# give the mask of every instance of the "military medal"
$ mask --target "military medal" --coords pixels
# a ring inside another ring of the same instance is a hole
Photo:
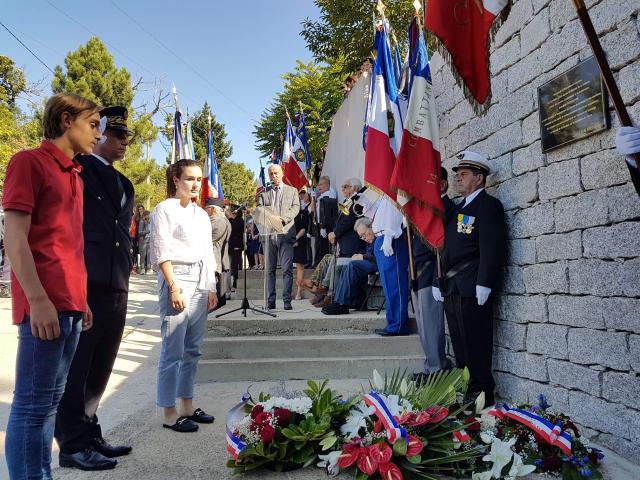
[[[475,221],[475,217],[467,215],[462,214],[458,214],[457,231],[459,233],[471,234],[474,228],[473,225]]]

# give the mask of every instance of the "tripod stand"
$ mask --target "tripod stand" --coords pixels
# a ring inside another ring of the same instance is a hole
[[[241,306],[232,310],[216,315],[216,319],[238,311],[242,311],[243,316],[247,317],[247,310],[257,313],[271,316],[272,317],[276,317],[276,315],[266,310],[251,307],[247,298],[247,274],[244,259],[242,259],[243,281],[243,298]],[[243,221],[243,225],[246,225],[246,206],[242,205],[235,213],[241,213]],[[247,252],[247,246],[246,242],[247,238],[245,229],[243,232],[243,243],[244,251]]]

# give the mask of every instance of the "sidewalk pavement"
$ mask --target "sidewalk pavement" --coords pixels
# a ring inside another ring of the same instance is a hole
[[[262,472],[238,476],[225,466],[229,456],[225,447],[225,419],[227,411],[236,404],[249,385],[245,382],[199,384],[196,388],[196,404],[216,417],[214,425],[201,425],[199,431],[193,434],[181,434],[162,428],[162,416],[155,406],[156,369],[160,343],[160,337],[154,278],[134,276],[132,280],[127,321],[124,336],[112,375],[98,413],[107,440],[116,444],[131,444],[134,452],[125,457],[121,457],[115,470],[100,472],[83,472],[78,470],[55,468],[54,478],[64,480],[128,480],[138,478],[149,480],[221,480],[243,478],[274,480],[314,480],[326,478],[324,471],[316,467],[285,473]],[[15,327],[11,326],[10,303],[9,299],[0,299],[0,452],[0,480],[8,477],[4,455],[4,439],[12,393],[17,341]],[[634,466],[606,449],[605,478],[615,480],[636,478]],[[273,393],[299,391],[305,388],[305,381],[253,382],[251,392],[255,395],[262,391]],[[359,392],[368,383],[365,379],[333,380],[330,387],[346,395]],[[57,466],[57,447],[54,442],[54,466]],[[226,309],[239,306],[240,301],[233,301]],[[343,474],[336,479],[352,478]]]

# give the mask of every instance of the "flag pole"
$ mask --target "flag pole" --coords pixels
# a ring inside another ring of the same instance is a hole
[[[583,0],[572,0],[575,9],[591,48],[600,68],[602,78],[604,83],[613,102],[619,121],[622,126],[634,126],[620,93],[619,89],[613,76],[611,69],[592,22],[587,9]],[[632,165],[628,165],[632,181],[639,196],[640,194],[640,154],[629,155],[635,163],[635,170]]]

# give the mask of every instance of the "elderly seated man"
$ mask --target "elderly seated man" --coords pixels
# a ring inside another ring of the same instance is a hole
[[[367,248],[364,254],[354,254],[351,262],[345,265],[337,285],[336,293],[332,303],[322,308],[322,313],[329,315],[333,315],[348,314],[350,306],[363,297],[367,283],[367,276],[371,274],[376,273],[378,269],[373,251],[373,245],[375,238],[372,228],[372,220],[366,217],[361,217],[355,222],[354,229],[357,233],[360,239],[366,242]]]

